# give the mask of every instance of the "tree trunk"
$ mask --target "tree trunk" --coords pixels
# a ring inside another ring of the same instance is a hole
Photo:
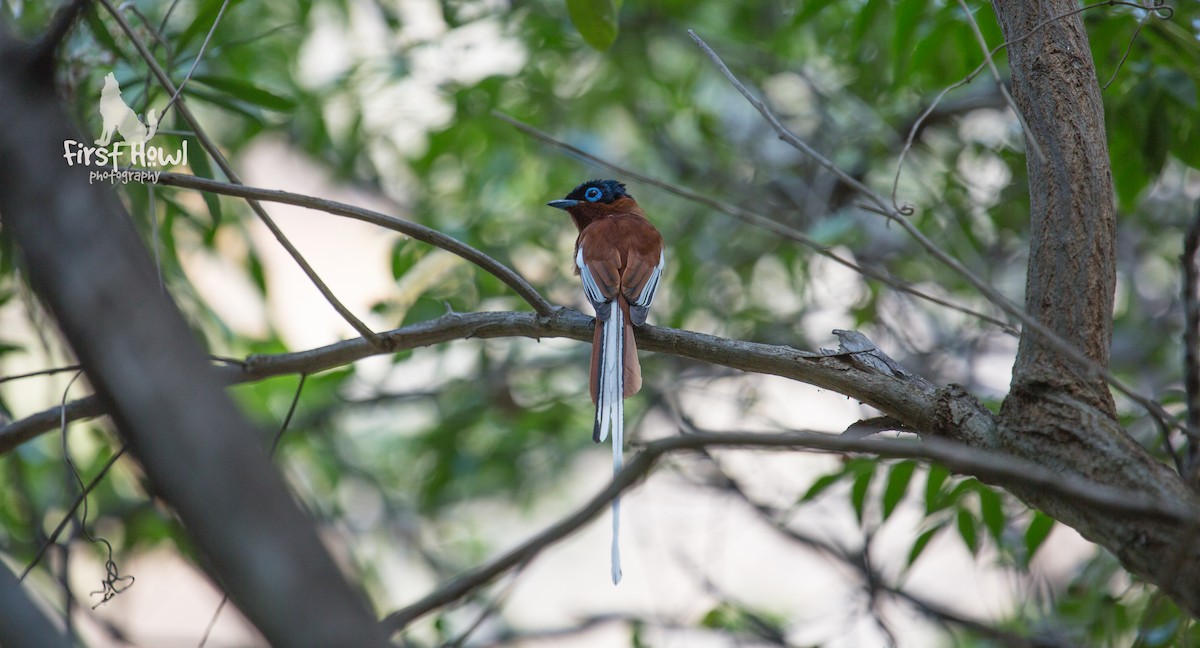
[[[1030,147],[1027,153],[1030,194],[1030,250],[1025,306],[1027,312],[1103,367],[1108,367],[1116,273],[1114,196],[1100,91],[1082,18],[1073,0],[997,0],[994,5],[1007,42],[1014,97],[1044,158]],[[1043,464],[1046,468],[1161,498],[1196,504],[1197,499],[1177,474],[1153,458],[1117,424],[1114,400],[1103,378],[1058,353],[1027,327],[1020,341],[1009,395],[1002,407],[998,435],[990,442],[1000,449]],[[1128,519],[1011,485],[1014,493],[1113,552],[1132,573],[1153,582],[1193,614],[1200,614],[1200,543],[1195,542],[1196,529],[1182,529],[1181,525]]]

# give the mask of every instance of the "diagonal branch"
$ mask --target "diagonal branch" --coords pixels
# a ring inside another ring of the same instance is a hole
[[[178,97],[176,103],[180,115],[189,125],[204,149],[233,183],[241,184],[241,180],[213,140],[209,137],[191,112],[174,84],[119,10],[112,5],[111,0],[99,0],[118,23],[163,87],[173,98]],[[369,327],[355,316],[333,293],[257,201],[247,200],[248,205],[262,221],[332,307],[361,335],[374,343],[378,343],[378,337]]]
[[[985,63],[993,76],[998,90],[1016,116],[1028,143],[1038,158],[1044,163],[1046,159],[1045,154],[1030,128],[1023,113],[1013,99],[996,66],[992,54],[973,14],[964,0],[958,0],[964,15],[984,53]]]
[[[369,223],[395,231],[447,251],[485,270],[510,287],[541,315],[548,315],[556,308],[537,292],[525,279],[509,268],[478,249],[431,228],[407,220],[340,202],[277,190],[265,189],[207,179],[192,175],[163,172],[158,177],[159,184],[245,198],[249,200],[283,203],[317,210]]]
[[[1008,323],[995,317],[949,301],[920,290],[885,271],[861,265],[834,252],[797,229],[775,221],[763,215],[719,201],[699,193],[614,164],[562,141],[536,128],[497,111],[491,114],[523,132],[545,143],[558,148],[579,159],[660,189],[687,200],[706,206],[744,222],[805,246],[823,256],[866,277],[873,278],[910,295],[995,325],[1010,335],[1015,335],[1019,332]]]
[[[989,301],[1019,321],[1043,343],[1104,380],[1115,389],[1140,405],[1155,418],[1163,429],[1181,427],[1159,403],[1127,386],[1108,370],[1105,362],[1099,362],[1028,313],[943,250],[916,227],[905,215],[888,204],[883,197],[847,174],[789,130],[762,100],[753,95],[720,58],[698,35],[689,30],[691,36],[727,79],[768,122],[776,131],[781,139],[813,158],[822,166],[862,193],[871,204],[859,206],[868,211],[879,214],[901,226],[925,251],[966,281]]]
[[[1036,636],[1026,637],[964,616],[912,593],[901,587],[888,584],[882,574],[865,559],[871,554],[866,546],[857,554],[832,542],[796,530],[784,521],[776,509],[750,496],[738,481],[731,476],[711,453],[701,450],[725,482],[722,486],[736,496],[784,538],[828,559],[837,561],[856,572],[869,597],[874,597],[877,592],[884,592],[913,606],[924,615],[948,628],[958,627],[995,641],[1009,648],[1066,648],[1063,643]]]
[[[544,550],[571,534],[605,510],[611,500],[643,480],[665,454],[713,447],[794,450],[815,450],[839,453],[863,453],[883,457],[938,461],[953,470],[990,478],[1000,476],[1006,478],[1035,479],[1041,487],[1052,489],[1091,506],[1102,507],[1117,506],[1124,512],[1177,521],[1192,519],[1200,513],[1200,509],[1120,492],[1107,486],[1052,474],[1031,462],[979,451],[961,444],[941,440],[851,439],[836,435],[803,431],[779,433],[704,432],[664,438],[650,442],[619,472],[609,484],[581,507],[515,548],[490,561],[451,580],[415,603],[389,615],[381,623],[389,633],[399,632],[413,621],[434,610],[453,603],[513,568],[527,564]]]

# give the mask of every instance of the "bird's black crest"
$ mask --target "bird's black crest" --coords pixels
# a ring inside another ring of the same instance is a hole
[[[571,191],[565,198],[585,202],[596,202],[611,203],[621,197],[632,197],[625,189],[625,185],[615,180],[602,180],[598,179],[584,182]],[[599,189],[601,193],[598,200],[588,200],[587,191],[592,188]]]

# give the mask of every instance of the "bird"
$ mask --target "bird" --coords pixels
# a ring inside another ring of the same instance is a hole
[[[581,278],[584,295],[596,313],[590,371],[591,396],[596,408],[592,441],[600,443],[612,432],[614,477],[622,467],[624,399],[640,391],[642,376],[632,327],[645,324],[650,306],[656,296],[665,265],[664,240],[623,184],[615,180],[590,180],[577,186],[562,199],[551,201],[546,205],[564,210],[570,215],[579,232],[575,245],[574,272]],[[621,580],[619,541],[620,497],[614,497],[612,505],[613,523],[611,557],[612,579],[615,585]]]

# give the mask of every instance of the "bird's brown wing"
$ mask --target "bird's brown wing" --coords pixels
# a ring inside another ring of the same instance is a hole
[[[608,318],[611,309],[607,306],[616,298],[625,317],[624,378],[624,396],[629,397],[641,388],[641,373],[634,341],[632,325],[645,323],[649,305],[655,294],[663,265],[662,237],[640,213],[614,216],[594,221],[581,232],[577,245],[576,263],[584,283],[585,293],[595,309],[601,322]],[[593,348],[592,392],[595,400],[597,388],[596,368],[599,360]]]

